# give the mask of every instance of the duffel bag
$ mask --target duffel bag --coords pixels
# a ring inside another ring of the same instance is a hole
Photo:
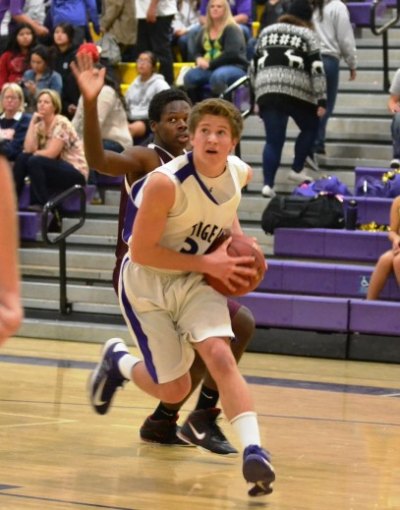
[[[288,196],[276,195],[271,200],[263,212],[261,222],[263,230],[268,234],[272,234],[276,228],[344,228],[344,210],[343,203],[339,198],[334,195],[321,195],[314,197],[295,196],[295,195]]]

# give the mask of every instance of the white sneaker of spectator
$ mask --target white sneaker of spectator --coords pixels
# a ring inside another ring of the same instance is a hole
[[[311,182],[315,181],[314,180],[311,176],[308,175],[304,169],[299,172],[295,172],[294,170],[290,170],[288,177],[289,180],[297,183],[300,184],[306,181]]]
[[[262,189],[261,193],[264,197],[271,198],[272,198],[277,195],[276,194],[274,190],[268,185],[264,185]]]
[[[305,161],[305,165],[312,170],[316,172],[319,172],[320,170],[318,163],[314,155],[310,155],[309,157],[308,155]]]

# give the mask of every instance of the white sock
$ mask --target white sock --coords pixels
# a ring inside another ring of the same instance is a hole
[[[257,414],[254,412],[251,411],[242,413],[235,417],[231,420],[231,424],[241,443],[243,447],[243,449],[250,445],[256,445],[261,446],[260,434],[258,425]]]
[[[127,354],[122,356],[118,361],[118,367],[122,376],[126,379],[128,380],[132,380],[132,370],[135,365],[142,360],[128,353]]]

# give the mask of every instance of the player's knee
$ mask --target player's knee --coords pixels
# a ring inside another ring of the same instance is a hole
[[[184,376],[174,381],[160,385],[160,393],[159,397],[161,401],[166,402],[173,404],[181,402],[187,396],[190,391],[191,387],[191,381],[189,376]]]
[[[210,371],[215,374],[217,372],[224,374],[226,374],[232,370],[232,369],[236,369],[236,361],[228,345],[224,342],[215,341],[212,345],[210,350],[210,354],[208,364]]]

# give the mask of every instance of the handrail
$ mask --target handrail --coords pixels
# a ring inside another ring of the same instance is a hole
[[[394,16],[383,25],[379,27],[376,26],[377,9],[379,5],[385,1],[383,0],[373,0],[373,1],[370,13],[370,23],[371,31],[376,35],[380,35],[387,31],[391,27],[397,24],[400,18],[400,0],[397,0],[396,5],[396,15]]]
[[[382,35],[383,64],[383,87],[385,92],[388,92],[390,87],[389,72],[389,60],[388,37],[388,29],[397,24],[400,18],[400,0],[396,0],[396,14],[389,20],[383,25],[379,27],[376,26],[376,22],[378,6],[385,0],[373,0],[373,1],[370,13],[370,26],[371,30],[374,35]]]
[[[227,100],[232,101],[233,93],[235,91],[241,86],[246,85],[250,82],[250,78],[247,74],[237,80],[228,87],[220,96],[222,98]],[[243,119],[247,118],[252,112],[254,108],[254,96],[251,85],[250,88],[250,104],[248,109],[241,113]]]
[[[233,94],[240,86],[250,84],[250,77],[246,75],[237,80],[228,87],[224,92],[220,94],[220,98],[233,102]],[[254,103],[255,103],[253,90],[251,85],[249,85],[249,97],[250,101],[249,108],[240,113],[243,119],[247,118],[254,110]],[[241,157],[241,152],[240,139],[235,147],[235,154],[239,157]]]
[[[86,193],[83,187],[79,185],[76,185],[59,194],[46,203],[43,209],[42,222],[42,234],[44,241],[48,244],[59,244],[60,289],[60,313],[64,315],[72,313],[72,304],[67,299],[66,253],[66,238],[83,226],[86,214]],[[65,200],[79,194],[80,199],[79,206],[79,221],[52,239],[49,236],[49,225],[51,221],[51,214],[58,214],[60,210],[59,206],[63,204]]]

